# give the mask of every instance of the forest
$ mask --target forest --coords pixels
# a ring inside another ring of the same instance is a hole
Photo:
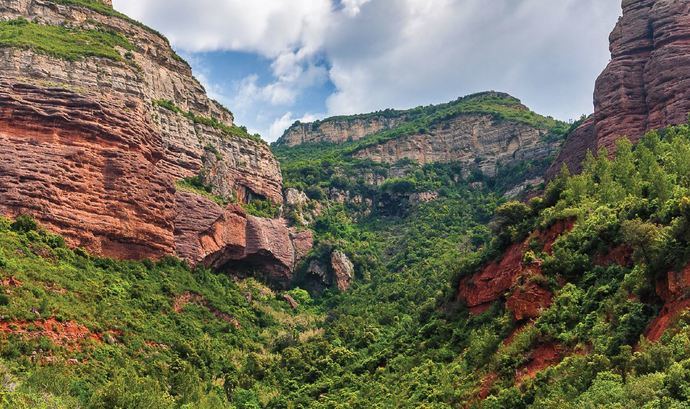
[[[200,268],[192,269],[172,257],[158,262],[114,261],[67,248],[61,238],[47,232],[27,216],[0,222],[0,272],[6,292],[0,298],[3,338],[0,344],[1,402],[7,407],[286,408],[387,407],[568,408],[682,408],[690,398],[690,317],[683,312],[670,316],[666,332],[651,334],[645,331],[659,314],[672,309],[656,291],[656,284],[672,271],[682,271],[690,257],[690,125],[683,125],[648,134],[637,146],[620,140],[613,160],[605,151],[587,157],[582,174],[570,175],[567,168],[545,188],[543,195],[527,202],[505,201],[496,187],[500,182],[477,187],[471,175],[465,178],[451,165],[424,166],[413,171],[415,184],[391,182],[372,189],[378,200],[398,200],[415,186],[432,184],[441,194],[437,200],[419,204],[405,203],[392,213],[387,205],[367,215],[349,205],[331,204],[315,222],[316,242],[313,258],[337,247],[353,258],[358,276],[350,292],[311,294],[297,287],[288,293],[300,304],[293,310],[277,292],[252,279],[238,280]],[[516,320],[502,297],[478,315],[457,298],[459,284],[517,243],[526,243],[521,263],[540,267],[540,274],[527,278],[553,294],[552,304],[532,320]],[[548,251],[535,238],[537,233],[566,220],[573,226],[556,237]],[[603,262],[600,255],[627,248],[621,257]],[[534,364],[538,353],[552,355],[544,368]],[[683,304],[684,293],[673,302]]]

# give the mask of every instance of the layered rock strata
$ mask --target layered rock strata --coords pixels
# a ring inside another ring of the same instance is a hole
[[[305,123],[297,122],[291,126],[277,142],[278,144],[292,147],[298,145],[308,143],[320,143],[324,142],[333,143],[340,143],[359,140],[366,136],[382,131],[396,127],[406,119],[403,113],[399,113],[393,116],[375,115],[371,115],[348,118],[342,118],[336,117],[313,123]]]
[[[690,3],[683,0],[624,0],[622,4],[623,13],[610,36],[611,61],[596,82],[594,97],[594,114],[569,137],[557,161],[549,172],[549,176],[553,177],[565,162],[574,171],[578,171],[587,150],[597,151],[605,147],[609,153],[614,153],[616,140],[625,136],[635,143],[648,131],[686,122],[690,111]]]
[[[555,140],[551,142],[545,140],[548,130],[534,128],[525,124],[497,119],[492,115],[471,114],[456,116],[435,129],[426,132],[403,136],[362,149],[354,155],[358,158],[365,158],[384,163],[394,163],[404,159],[414,160],[420,164],[458,162],[468,168],[476,166],[487,176],[494,176],[499,165],[509,165],[528,160],[538,160],[547,158],[558,149],[559,142]]]
[[[236,205],[224,207],[209,199],[175,188],[181,179],[200,178],[213,194],[241,204],[258,198],[282,205],[282,179],[278,163],[265,143],[225,131],[234,126],[232,113],[207,96],[202,86],[192,75],[191,68],[173,52],[165,37],[116,13],[102,14],[90,8],[41,0],[14,0],[0,3],[0,17],[5,20],[21,18],[43,25],[65,26],[75,30],[105,30],[120,34],[133,46],[129,49],[116,48],[121,59],[84,56],[71,61],[28,49],[0,48],[0,212],[8,215],[31,214],[50,229],[64,235],[70,245],[81,246],[99,255],[131,259],[177,255],[192,263],[225,270],[244,269],[249,263],[270,272],[270,279],[283,285],[289,281],[297,256],[291,239],[296,237],[283,220],[267,220],[248,216]],[[301,255],[309,241],[299,237]],[[170,109],[157,101],[164,101],[177,109]]]

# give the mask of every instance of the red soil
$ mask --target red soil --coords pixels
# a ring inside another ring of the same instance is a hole
[[[649,325],[645,333],[645,337],[652,342],[658,341],[671,324],[679,317],[681,313],[690,308],[690,299],[687,299],[669,303],[664,306],[657,317]]]
[[[623,266],[628,267],[632,266],[633,261],[632,257],[633,255],[633,251],[630,247],[623,245],[613,248],[606,253],[601,253],[596,255],[594,259],[594,264],[599,266],[603,266],[605,267],[613,264],[617,264]]]
[[[28,338],[33,338],[46,337],[56,344],[78,350],[80,342],[89,339],[101,341],[101,336],[90,331],[87,327],[72,321],[60,322],[53,318],[48,319],[29,322],[27,321],[14,321],[0,322],[0,332],[11,334],[19,334]]]
[[[517,384],[521,384],[526,379],[534,378],[538,372],[555,365],[559,363],[563,358],[561,348],[556,344],[552,343],[548,343],[537,346],[531,353],[529,362],[517,370],[516,375],[516,380]]]
[[[501,298],[523,278],[540,274],[539,265],[524,265],[522,261],[531,241],[536,240],[540,243],[544,251],[548,253],[552,251],[553,244],[559,236],[573,228],[575,219],[567,219],[558,221],[544,231],[538,231],[534,233],[523,242],[513,244],[506,250],[501,259],[487,264],[477,273],[462,280],[458,290],[458,299],[465,302],[472,314],[476,315],[485,311],[494,302]],[[549,306],[551,301],[551,293],[534,283],[528,283],[525,288],[514,293],[511,304],[518,320],[538,316],[539,311]]]
[[[231,325],[237,329],[241,329],[241,324],[231,315],[219,310],[212,305],[201,295],[190,292],[186,292],[174,298],[172,308],[175,313],[181,313],[186,305],[193,303],[203,306],[217,318]]]

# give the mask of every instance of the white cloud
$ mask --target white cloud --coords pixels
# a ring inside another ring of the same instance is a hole
[[[277,127],[293,117],[284,111],[297,112],[299,98],[309,87],[319,87],[330,79],[336,90],[327,100],[328,114],[356,113],[391,107],[400,108],[447,101],[469,93],[491,89],[510,92],[539,112],[567,119],[591,111],[594,80],[608,60],[608,35],[620,11],[620,0],[377,0],[114,0],[116,8],[164,32],[178,49],[189,51],[228,50],[254,52],[270,59],[273,80],[262,84],[256,76],[245,77],[231,96],[222,99],[230,104],[230,108],[240,112],[273,137],[278,134]],[[278,107],[271,118],[264,106]],[[222,93],[211,86],[212,93]]]
[[[302,122],[311,122],[315,120],[319,117],[318,115],[310,114],[303,115],[301,118],[294,118],[292,112],[287,112],[282,116],[274,121],[270,126],[268,136],[271,141],[277,140],[284,132],[288,128],[294,123],[298,120]]]
[[[608,35],[619,12],[619,0],[495,0],[487,4],[486,0],[375,0],[363,6],[359,14],[330,32],[325,45],[332,65],[330,77],[338,90],[327,100],[331,114],[361,112],[388,107],[406,107],[448,100],[473,92],[493,89],[509,92],[522,99],[537,110],[566,119],[591,110],[594,79],[608,60]]]
[[[342,3],[344,12],[349,16],[353,17],[360,13],[360,8],[366,3],[372,0],[343,0]]]
[[[238,50],[256,52],[269,56],[276,56],[288,50],[296,48],[309,47],[311,42],[319,38],[322,31],[326,26],[331,10],[331,4],[329,0],[186,0],[115,0],[114,5],[117,9],[158,29],[166,34],[175,46],[191,52],[218,50]]]

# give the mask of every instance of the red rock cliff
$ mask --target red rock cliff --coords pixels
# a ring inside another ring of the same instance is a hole
[[[131,50],[116,48],[122,59],[85,56],[71,61],[28,49],[0,48],[0,213],[12,216],[29,212],[50,229],[64,235],[72,246],[82,246],[95,253],[116,258],[156,258],[166,255],[178,255],[193,263],[234,272],[249,264],[266,269],[268,278],[282,286],[289,282],[298,253],[292,243],[293,236],[282,219],[270,220],[248,217],[238,205],[225,208],[202,196],[177,190],[177,180],[201,175],[216,195],[237,199],[241,203],[258,197],[282,204],[282,181],[279,165],[266,144],[222,131],[223,127],[208,125],[208,121],[194,121],[186,112],[224,124],[226,128],[233,126],[233,114],[208,97],[186,63],[177,57],[164,37],[122,16],[101,14],[87,7],[65,5],[46,0],[14,0],[0,3],[0,19],[22,18],[45,25],[68,26],[76,30],[106,29],[118,33],[132,44]],[[179,110],[165,109],[154,101],[171,101]]]
[[[647,131],[686,122],[690,111],[690,2],[683,0],[624,0],[622,4],[623,14],[610,36],[611,62],[597,80],[594,95],[595,111],[591,118],[570,136],[556,162],[549,172],[549,176],[555,175],[563,163],[567,163],[573,170],[577,170],[587,150],[597,151],[602,148],[607,148],[611,154],[615,148],[615,141],[624,135],[634,142],[640,139]]]

